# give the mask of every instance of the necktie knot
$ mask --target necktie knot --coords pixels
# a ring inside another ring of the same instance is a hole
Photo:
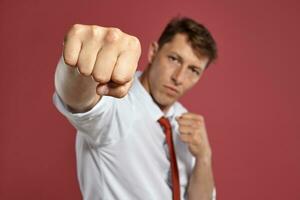
[[[164,132],[169,131],[171,130],[171,126],[169,120],[165,117],[161,117],[158,121],[163,128],[164,130]]]

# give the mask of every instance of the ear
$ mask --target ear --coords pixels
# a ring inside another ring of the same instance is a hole
[[[148,62],[151,63],[152,63],[153,60],[158,50],[158,43],[156,42],[152,42],[149,47],[148,54]]]

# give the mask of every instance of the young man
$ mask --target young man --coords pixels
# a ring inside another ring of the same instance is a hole
[[[74,25],[65,36],[63,55],[58,64],[55,76],[55,87],[54,102],[59,111],[70,121],[77,130],[76,146],[78,177],[83,198],[89,200],[97,200],[101,199],[110,200],[177,200],[181,199],[198,200],[215,199],[214,181],[211,163],[212,155],[208,139],[203,116],[189,112],[177,101],[182,96],[198,82],[205,70],[216,57],[216,44],[208,30],[202,25],[189,18],[175,18],[168,24],[158,41],[151,44],[148,55],[149,65],[143,73],[135,72],[141,51],[139,40],[127,34],[116,28],[107,28],[98,26]]]

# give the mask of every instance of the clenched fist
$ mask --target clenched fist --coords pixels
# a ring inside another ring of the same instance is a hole
[[[80,74],[84,76],[91,76],[97,83],[96,91],[98,95],[107,95],[119,98],[126,95],[132,83],[141,52],[140,42],[136,37],[129,35],[116,28],[108,28],[92,25],[82,25],[76,24],[69,30],[65,37],[63,55],[64,60],[67,65],[77,68]]]
[[[193,156],[200,160],[209,158],[210,160],[211,154],[211,149],[208,137],[204,120],[204,117],[200,115],[188,112],[189,113],[185,113],[179,117],[176,118],[177,121],[179,125],[180,137],[181,140],[187,144],[189,149]]]

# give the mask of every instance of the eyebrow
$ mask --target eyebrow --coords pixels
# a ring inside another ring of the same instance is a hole
[[[175,54],[178,58],[178,60],[182,63],[184,59],[183,58],[183,57],[179,55],[179,53],[172,51],[170,51],[170,53]],[[204,70],[199,66],[193,65],[189,65],[189,67],[195,68],[201,72],[202,71]]]

